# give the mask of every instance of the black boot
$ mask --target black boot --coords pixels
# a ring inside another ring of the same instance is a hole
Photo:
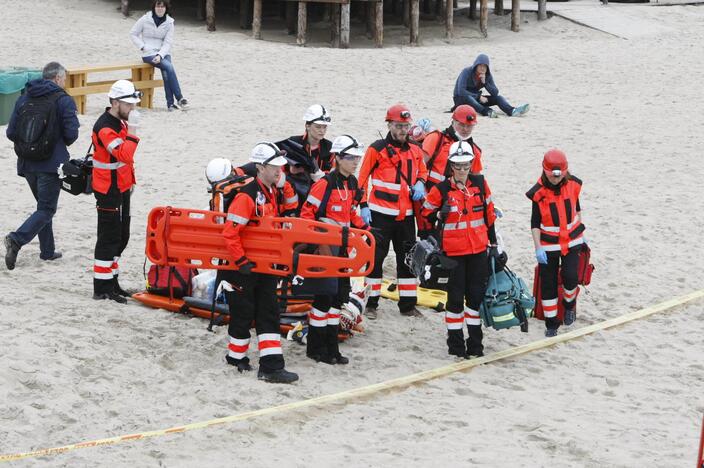
[[[563,300],[564,312],[564,317],[563,322],[565,326],[572,325],[576,319],[576,299],[572,300],[574,301],[567,302]]]
[[[483,357],[483,343],[482,345],[483,336],[482,325],[468,325],[467,354],[470,358],[472,356],[479,357]]]
[[[330,357],[334,364],[340,364],[344,365],[349,363],[349,358],[342,356],[339,350],[339,341],[338,339],[339,325],[329,325],[326,327],[327,341],[327,350]]]
[[[447,339],[448,350],[448,354],[463,358],[467,357],[464,338],[463,332],[460,328],[459,330],[448,330]]]
[[[288,384],[292,383],[298,380],[299,378],[298,374],[288,371],[285,369],[281,369],[270,371],[265,370],[260,367],[258,374],[258,379],[271,383],[275,383]]]
[[[119,283],[118,279],[118,275],[115,275],[113,279],[113,283],[114,287],[113,289],[114,293],[123,297],[130,297],[137,291],[126,290],[122,289]]]
[[[546,327],[545,334],[546,337],[553,337],[557,335],[557,331],[560,325],[560,320],[556,317],[546,317],[545,320]]]
[[[334,364],[328,352],[326,335],[327,327],[313,327],[309,325],[307,337],[307,345],[306,356],[318,362],[322,362],[330,364]]]
[[[246,372],[254,370],[251,365],[248,356],[241,359],[237,359],[233,358],[226,354],[226,359],[227,363],[236,367],[239,373],[243,373]]]

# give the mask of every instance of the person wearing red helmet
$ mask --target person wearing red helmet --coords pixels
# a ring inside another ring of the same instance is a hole
[[[416,279],[403,260],[416,237],[413,203],[425,197],[425,182],[427,178],[427,171],[421,147],[407,136],[412,124],[411,113],[407,106],[398,103],[387,110],[386,120],[389,131],[385,138],[377,140],[369,146],[365,154],[359,174],[359,186],[365,189],[361,212],[364,221],[375,229],[377,239],[374,270],[365,282],[372,287],[365,314],[371,319],[375,319],[381,290],[383,262],[388,253],[389,244],[392,240],[396,254],[398,286],[400,299],[398,305],[400,312],[407,316],[422,316],[416,308],[417,298],[417,288]]]
[[[457,265],[450,275],[447,287],[448,298],[446,318],[448,354],[464,358],[483,355],[483,335],[479,310],[485,295],[488,277],[488,247],[496,247],[497,241],[494,223],[496,218],[490,190],[483,176],[470,173],[475,150],[468,142],[459,141],[452,144],[449,150],[448,178],[432,187],[423,206],[422,214],[430,219],[433,225],[438,220],[438,234],[443,252],[450,258],[456,261]],[[466,323],[469,338],[464,342],[463,328]]]
[[[541,286],[541,304],[544,311],[547,337],[555,336],[560,325],[558,317],[558,270],[561,274],[565,325],[571,325],[576,317],[576,299],[578,291],[578,273],[579,253],[586,242],[583,235],[585,227],[581,220],[580,196],[582,181],[569,173],[566,155],[560,149],[550,149],[543,157],[541,176],[538,181],[526,194],[532,202],[531,231],[538,263]]]

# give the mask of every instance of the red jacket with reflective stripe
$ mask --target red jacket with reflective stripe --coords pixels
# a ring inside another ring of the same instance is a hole
[[[92,141],[94,146],[92,180],[92,187],[94,191],[104,194],[115,188],[121,193],[131,189],[136,182],[134,172],[134,155],[140,138],[127,133],[127,124],[106,111],[98,120],[94,126],[92,136]]]
[[[526,194],[528,198],[537,203],[540,210],[541,219],[540,230],[540,244],[547,251],[559,251],[565,256],[570,248],[583,243],[583,232],[585,228],[581,221],[580,212],[578,211],[579,197],[581,191],[582,181],[576,177],[570,175],[560,185],[554,188],[547,187],[543,175],[534,186]]]
[[[356,186],[356,181],[349,182],[355,177],[353,175],[347,178],[343,177],[334,169],[327,176],[322,178],[314,184],[301,210],[301,218],[322,221],[333,225],[350,226],[364,229],[368,228],[357,211],[359,201],[358,194],[359,188],[351,190],[349,185]]]
[[[419,180],[423,182],[427,181],[427,171],[423,158],[423,150],[415,143],[406,143],[400,144],[392,139],[389,133],[385,139],[374,142],[367,149],[359,174],[359,184],[365,191],[364,201],[372,211],[394,216],[399,220],[413,214],[413,206],[411,200],[411,187]],[[394,154],[390,154],[390,146]]]
[[[235,197],[228,210],[223,234],[228,249],[235,259],[235,263],[238,267],[247,261],[246,255],[241,242],[241,232],[251,220],[268,216],[279,216],[280,208],[277,200],[279,195],[277,187],[268,188],[257,178],[242,188]]]
[[[451,127],[441,132],[435,131],[428,134],[423,142],[423,149],[428,156],[428,161],[437,153],[432,163],[431,167],[428,167],[428,186],[434,185],[446,179],[446,174],[447,164],[450,146],[458,140],[455,133]],[[481,172],[483,167],[481,162],[482,152],[480,148],[476,145],[471,136],[468,141],[472,147],[474,155],[471,168],[471,172],[476,174]]]
[[[426,217],[438,211],[446,200],[450,211],[442,224],[442,248],[448,256],[458,256],[479,253],[487,249],[489,242],[489,228],[493,225],[496,218],[494,211],[494,206],[488,184],[484,181],[485,202],[482,200],[479,187],[474,185],[470,177],[464,190],[460,189],[453,180],[447,179],[431,188],[424,203],[422,213]],[[443,197],[443,192],[447,193],[446,198]]]

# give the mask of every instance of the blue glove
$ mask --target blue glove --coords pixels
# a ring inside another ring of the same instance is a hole
[[[412,199],[413,201],[417,201],[425,197],[426,194],[425,187],[424,183],[421,181],[417,181],[412,188]]]
[[[541,264],[546,264],[548,263],[547,254],[544,248],[540,247],[535,250],[535,255],[538,263]]]
[[[367,207],[362,207],[361,210],[361,216],[364,222],[369,225],[370,224],[372,219],[371,210]]]

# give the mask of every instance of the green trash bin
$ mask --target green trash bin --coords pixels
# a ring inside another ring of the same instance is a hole
[[[40,70],[29,69],[25,68],[13,68],[9,69],[0,69],[0,125],[4,125],[9,122],[15,103],[19,97],[27,82],[34,79],[41,78],[42,75]]]

